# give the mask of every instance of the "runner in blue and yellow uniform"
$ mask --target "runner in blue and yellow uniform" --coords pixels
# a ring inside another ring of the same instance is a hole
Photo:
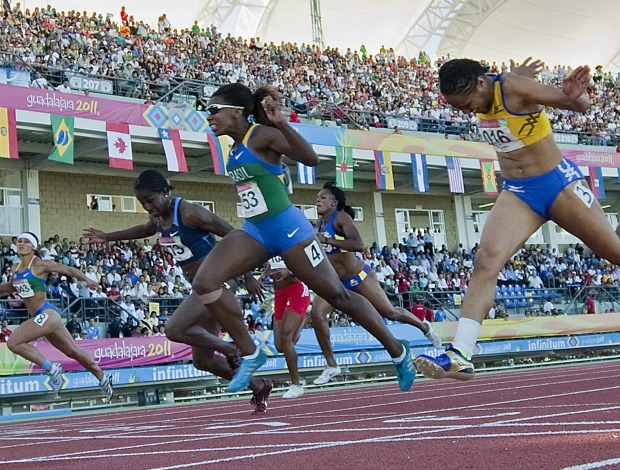
[[[90,242],[100,243],[121,240],[142,239],[158,234],[160,245],[171,255],[183,271],[186,278],[191,281],[203,260],[216,244],[215,236],[223,237],[233,229],[228,223],[202,206],[170,194],[173,188],[159,171],[145,170],[139,176],[134,187],[137,199],[149,214],[148,222],[120,231],[107,233],[91,227],[84,231],[84,236],[88,237]],[[192,292],[181,304],[170,318],[166,326],[166,335],[169,340],[191,345],[194,366],[200,370],[208,371],[219,377],[229,380],[233,377],[238,361],[238,349],[234,344],[222,340],[218,335],[221,329],[214,315],[205,308],[196,293]],[[267,401],[273,386],[269,380],[254,378],[249,385],[254,394],[250,402],[254,407],[253,414],[265,413],[267,409]],[[245,275],[246,287],[251,294],[262,297],[261,286],[248,271]],[[214,354],[215,350],[228,358]]]
[[[482,321],[493,304],[498,273],[508,260],[545,221],[552,220],[587,244],[594,252],[616,264],[620,263],[620,239],[609,223],[600,205],[586,184],[578,167],[564,157],[554,140],[545,110],[545,105],[584,113],[590,106],[587,90],[590,80],[589,67],[577,67],[563,82],[562,88],[546,86],[529,77],[511,73],[488,75],[480,63],[469,59],[456,59],[445,63],[439,71],[440,89],[448,103],[466,113],[475,112],[480,120],[480,131],[484,139],[495,148],[504,182],[503,189],[489,215],[484,226],[479,249],[475,257],[474,270],[461,311],[461,317],[452,346],[442,355],[436,358],[421,356],[416,359],[416,365],[425,376],[433,378],[451,378],[467,380],[474,376],[474,368],[471,361]]]
[[[234,140],[227,166],[228,174],[234,181],[242,204],[245,221],[241,230],[236,230],[224,237],[206,258],[195,277],[193,285],[204,303],[212,310],[240,348],[252,351],[253,343],[246,329],[227,320],[238,316],[239,306],[233,295],[220,288],[223,281],[264,263],[274,256],[280,255],[292,273],[300,280],[335,307],[347,313],[380,341],[394,360],[401,390],[406,391],[412,386],[415,375],[408,344],[401,343],[391,335],[381,318],[366,299],[344,288],[332,266],[328,261],[311,225],[302,212],[291,204],[284,181],[282,162],[283,155],[310,166],[318,164],[318,157],[307,142],[288,124],[280,109],[275,91],[263,87],[254,94],[242,84],[224,85],[214,93],[207,108],[209,124],[217,136],[228,135]],[[252,375],[266,360],[264,353],[257,351],[244,357],[237,373],[228,390],[239,390],[246,387]],[[262,125],[251,124],[255,120]]]
[[[328,258],[344,286],[368,299],[381,316],[388,319],[411,325],[421,330],[433,345],[440,350],[442,341],[433,328],[431,323],[423,322],[407,310],[393,305],[380,285],[375,273],[354,253],[364,251],[364,243],[353,221],[354,213],[352,207],[347,205],[345,192],[329,181],[318,194],[316,200],[318,217],[317,237],[324,247]],[[320,385],[328,383],[331,379],[341,373],[341,368],[336,364],[331,344],[327,314],[333,310],[329,303],[317,296],[312,303],[311,317],[316,337],[327,362],[327,366],[313,384]]]
[[[24,232],[17,237],[17,249],[20,262],[12,268],[13,275],[9,283],[0,284],[0,292],[7,293],[17,292],[23,300],[31,317],[17,328],[9,338],[7,346],[14,353],[36,364],[49,373],[49,383],[53,391],[58,392],[63,387],[62,368],[60,363],[52,362],[44,356],[39,349],[29,343],[44,337],[49,343],[68,357],[75,360],[98,379],[100,387],[108,400],[113,397],[112,375],[104,372],[89,354],[78,346],[65,326],[58,311],[54,305],[46,300],[46,285],[49,274],[55,272],[86,282],[91,289],[99,285],[77,269],[57,262],[42,260],[37,256],[38,238],[33,232]]]

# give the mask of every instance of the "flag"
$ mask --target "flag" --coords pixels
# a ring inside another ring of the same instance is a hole
[[[18,146],[16,124],[15,109],[0,108],[0,157],[5,158],[18,159]]]
[[[447,170],[448,170],[448,176],[450,192],[453,193],[465,193],[464,183],[462,169],[460,159],[455,157],[445,157]]]
[[[218,175],[228,175],[226,167],[228,159],[229,149],[228,141],[226,136],[217,137],[213,132],[208,132],[207,137],[214,169],[214,173]]]
[[[303,184],[312,185],[316,183],[315,168],[311,166],[308,166],[300,162],[297,162],[297,179],[298,183]]]
[[[353,149],[350,147],[336,147],[336,184],[338,188],[349,189],[353,188],[353,158],[352,154]]]
[[[133,159],[131,141],[128,124],[120,123],[106,123],[107,139],[109,163],[109,167],[118,169],[133,170]]]
[[[605,199],[605,193],[603,176],[601,167],[589,167],[589,174],[590,186],[592,191],[597,199],[600,200]]]
[[[382,151],[374,150],[376,180],[376,188],[380,190],[394,190],[394,186],[393,171],[390,152],[386,151]]]
[[[429,192],[429,184],[428,169],[427,164],[426,155],[420,154],[410,154],[413,174],[413,181],[414,189],[419,192]]]
[[[167,162],[167,167],[168,171],[179,172],[188,172],[188,170],[181,140],[179,130],[175,129],[168,129],[160,128],[158,129],[164,150]]]
[[[74,118],[72,117],[62,116],[51,114],[50,117],[54,142],[54,148],[47,159],[64,163],[73,164],[74,156]]]
[[[494,168],[494,164],[492,160],[479,160],[482,175],[483,189],[484,194],[498,196],[498,187]]]

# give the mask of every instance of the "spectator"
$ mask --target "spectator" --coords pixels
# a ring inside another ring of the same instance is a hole
[[[596,313],[595,304],[593,297],[591,295],[587,295],[585,301],[586,314],[594,314]]]
[[[86,326],[85,331],[82,333],[86,333],[87,337],[87,339],[99,339],[100,337],[99,329],[96,325],[95,322],[95,318],[91,318],[90,317],[88,326]]]
[[[67,79],[65,79],[62,83],[62,84],[56,87],[55,90],[60,92],[62,93],[71,94],[71,88],[69,84],[69,80]]]
[[[4,343],[8,342],[8,340],[12,333],[12,331],[8,326],[8,321],[7,319],[3,319],[1,324],[0,335],[0,343]]]
[[[551,298],[547,298],[547,299],[543,306],[543,313],[546,315],[552,315],[552,311],[554,310],[554,305],[551,301]]]
[[[77,314],[73,314],[69,322],[67,322],[66,327],[69,332],[73,335],[77,333],[78,337],[82,330],[82,327],[77,318]]]
[[[117,338],[121,337],[121,336],[123,329],[120,319],[120,315],[115,315],[113,320],[108,326],[108,337],[111,338]]]

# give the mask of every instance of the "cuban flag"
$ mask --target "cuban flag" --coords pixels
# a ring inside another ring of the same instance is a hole
[[[448,173],[448,176],[450,192],[455,193],[465,193],[464,181],[460,159],[455,157],[445,157],[446,165]]]
[[[302,184],[311,185],[315,184],[316,180],[315,173],[315,168],[311,166],[308,166],[302,163],[297,162],[297,179],[298,183]]]
[[[429,184],[428,169],[427,164],[426,155],[422,154],[410,154],[413,174],[413,183],[415,191],[420,192],[429,192]]]
[[[118,123],[106,123],[107,139],[109,162],[109,167],[118,169],[133,170],[133,161],[131,141],[128,124]]]
[[[175,129],[166,129],[160,128],[158,129],[164,150],[167,162],[167,167],[168,171],[177,172],[188,172],[187,166],[179,130]]]

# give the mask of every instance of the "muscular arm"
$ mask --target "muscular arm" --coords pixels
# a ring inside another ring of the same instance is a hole
[[[156,224],[151,217],[148,222],[142,225],[137,225],[128,229],[109,233],[90,227],[84,230],[83,235],[88,238],[90,242],[100,243],[105,242],[124,240],[140,239],[149,237],[156,234],[157,230]]]
[[[346,212],[339,212],[334,221],[334,228],[345,236],[345,240],[338,240],[334,238],[330,238],[326,240],[326,243],[341,249],[354,252],[363,252],[365,248],[364,244],[352,218]]]
[[[99,285],[98,283],[90,279],[81,271],[73,267],[67,266],[63,264],[52,261],[38,261],[36,265],[36,270],[39,272],[58,272],[56,273],[67,275],[82,281],[86,282],[89,287],[93,288]]]
[[[589,97],[586,92],[589,75],[586,69],[575,69],[572,75],[566,79],[566,85],[561,89],[555,87],[544,85],[531,78],[514,74],[506,74],[504,82],[504,90],[509,95],[513,94],[519,97],[526,108],[533,105],[541,105],[581,112],[586,112],[590,105]]]
[[[183,223],[187,226],[200,229],[218,236],[223,237],[234,229],[228,222],[227,222],[203,207],[183,200],[180,210]]]

